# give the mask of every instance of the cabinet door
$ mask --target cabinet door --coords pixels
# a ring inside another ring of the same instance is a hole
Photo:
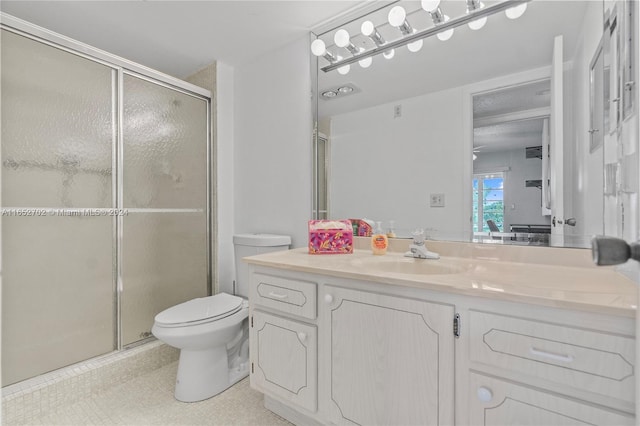
[[[476,374],[470,373],[469,395],[470,421],[471,425],[515,425],[528,426],[551,425],[559,426],[574,425],[634,425],[634,416],[603,409],[574,399],[567,399],[559,396]]]
[[[328,408],[328,419],[335,424],[398,425],[453,424],[454,340],[452,327],[454,314],[453,306],[327,286],[323,298],[325,311],[321,318],[324,336],[321,355],[326,360],[323,375],[329,381],[324,399]]]
[[[250,333],[251,363],[251,386],[265,393],[282,398],[310,411],[315,412],[317,408],[317,330],[315,326],[306,324],[258,311],[253,311]]]

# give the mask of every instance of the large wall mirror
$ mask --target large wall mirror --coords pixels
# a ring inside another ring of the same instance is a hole
[[[431,239],[577,247],[587,247],[594,234],[636,236],[638,144],[625,135],[625,124],[638,118],[633,105],[624,116],[619,98],[632,96],[632,89],[624,93],[624,71],[632,78],[637,72],[624,64],[623,47],[632,42],[620,34],[632,34],[629,2],[532,0],[518,19],[511,19],[503,11],[489,16],[479,30],[466,25],[422,39],[422,43],[399,47],[337,69],[326,71],[334,62],[384,46],[362,32],[362,24],[368,20],[387,45],[403,37],[402,29],[389,24],[389,10],[399,5],[406,11],[407,34],[434,27],[433,15],[422,8],[420,1],[400,1],[374,5],[365,13],[328,25],[315,33],[333,58],[318,51],[314,106],[317,111],[314,172],[314,214],[319,218],[367,218],[388,225],[393,220],[396,235],[407,238],[415,228],[424,228]],[[441,0],[439,11],[453,20],[466,15],[469,1]],[[347,42],[335,39],[336,33],[343,28],[350,36]],[[500,4],[496,1],[483,1],[482,8]]]

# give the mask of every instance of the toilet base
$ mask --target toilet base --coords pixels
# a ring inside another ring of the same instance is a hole
[[[176,399],[183,402],[195,402],[204,400],[212,397],[223,391],[248,375],[248,363],[243,363],[237,368],[229,369],[226,345],[212,349],[196,350],[181,349],[176,381],[175,394]]]

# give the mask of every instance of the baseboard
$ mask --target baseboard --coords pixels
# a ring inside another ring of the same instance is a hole
[[[264,398],[264,406],[266,408],[279,416],[296,425],[315,426],[322,426],[322,424],[316,420],[274,399],[265,395]]]

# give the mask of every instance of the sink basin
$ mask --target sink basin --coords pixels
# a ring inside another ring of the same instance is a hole
[[[362,266],[373,272],[401,274],[422,275],[454,274],[463,272],[466,268],[440,259],[435,260],[429,259],[419,259],[400,257],[372,257],[369,261],[363,262]]]

